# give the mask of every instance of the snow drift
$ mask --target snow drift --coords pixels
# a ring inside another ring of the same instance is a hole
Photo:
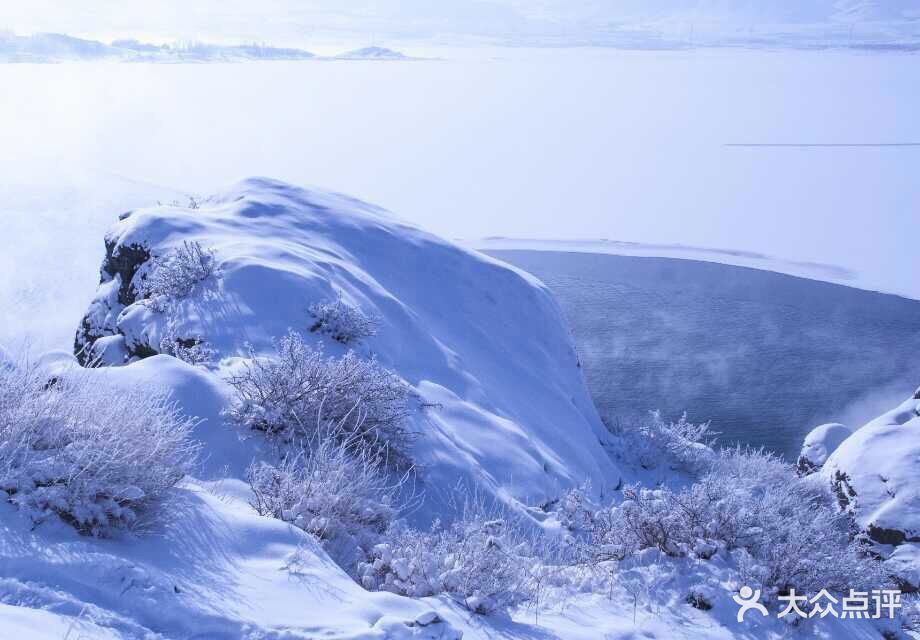
[[[901,580],[904,588],[915,590],[920,586],[920,470],[917,463],[920,458],[920,389],[914,397],[865,425],[846,438],[828,458],[821,470],[822,477],[831,484],[841,507],[851,515],[860,529],[874,543],[881,556],[886,557],[889,570]]]
[[[340,299],[378,321],[378,330],[353,348],[397,373],[419,397],[421,408],[412,415],[411,428],[416,437],[410,457],[420,467],[427,500],[418,517],[423,520],[441,511],[447,497],[441,492],[460,483],[512,505],[533,505],[557,496],[563,489],[590,480],[597,491],[619,484],[619,473],[601,447],[608,437],[585,387],[572,341],[555,301],[538,280],[496,260],[460,248],[399,221],[385,211],[342,195],[302,189],[268,179],[250,179],[192,206],[159,206],[125,213],[107,236],[101,283],[77,333],[75,351],[84,363],[100,357],[104,364],[137,367],[136,362],[165,351],[163,344],[207,345],[210,363],[201,370],[217,384],[252,355],[271,354],[274,340],[292,330],[305,333],[335,356],[347,348],[326,334],[310,334],[310,305]],[[155,261],[183,247],[192,242],[212,253],[221,273],[179,301],[167,312],[149,297],[149,282]],[[214,412],[203,416],[212,429],[222,418]]]
[[[807,475],[820,469],[843,441],[851,435],[850,429],[841,423],[826,423],[816,427],[805,437],[800,454],[797,461],[797,468],[800,474]]]

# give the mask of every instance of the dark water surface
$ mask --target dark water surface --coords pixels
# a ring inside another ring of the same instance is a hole
[[[742,267],[678,259],[517,250],[488,252],[541,278],[555,294],[572,328],[589,387],[603,418],[628,425],[644,418],[650,408],[676,417],[685,409],[693,420],[711,420],[723,444],[738,442],[762,446],[794,458],[807,431],[820,422],[841,421],[854,428],[904,399],[920,384],[920,301]]]

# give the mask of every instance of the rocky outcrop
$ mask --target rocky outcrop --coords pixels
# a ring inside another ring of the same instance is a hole
[[[821,469],[827,459],[848,436],[852,435],[850,429],[840,423],[827,423],[814,428],[805,438],[797,463],[797,469],[800,475],[808,475]]]
[[[137,209],[118,220],[108,235],[100,285],[80,325],[75,346],[83,361],[137,368],[168,355],[196,365],[219,383],[249,358],[276,354],[276,340],[291,331],[301,333],[333,357],[352,349],[377,361],[407,382],[424,406],[438,408],[412,413],[413,461],[426,470],[426,482],[439,488],[464,484],[517,509],[557,496],[566,488],[589,480],[597,494],[619,485],[622,476],[604,448],[618,446],[600,421],[586,387],[561,310],[544,285],[530,275],[484,255],[472,252],[401,222],[382,209],[339,194],[303,189],[267,179],[250,179],[188,207],[174,204]],[[316,320],[309,311],[312,305],[338,300],[380,321],[358,344],[343,344],[335,335],[310,331]],[[432,493],[413,517],[421,521],[445,513],[444,497]],[[213,255],[217,269],[203,279],[182,280]],[[178,259],[185,249],[189,263]]]
[[[820,474],[829,484],[842,510],[851,516],[864,536],[874,547],[875,552],[886,560],[893,575],[912,588],[920,586],[916,581],[920,575],[920,554],[914,552],[913,547],[920,542],[920,434],[920,398],[914,397],[857,430],[839,444],[820,468]],[[824,442],[831,429],[824,429],[824,439],[816,436],[814,442]]]
[[[108,236],[105,240],[106,253],[100,271],[100,283],[95,297],[79,325],[74,342],[74,353],[81,365],[86,366],[94,363],[115,364],[133,357],[144,357],[157,353],[130,353],[118,346],[124,341],[119,339],[118,318],[124,308],[136,302],[138,295],[134,280],[143,267],[151,258],[150,249],[141,244],[120,245],[113,237]]]

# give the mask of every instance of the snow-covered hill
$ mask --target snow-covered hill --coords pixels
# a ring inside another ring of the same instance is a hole
[[[426,407],[413,414],[412,427],[417,436],[411,457],[422,469],[427,505],[419,517],[431,516],[446,497],[440,492],[461,482],[511,505],[533,505],[557,496],[563,489],[589,481],[598,492],[616,486],[621,478],[600,444],[608,437],[585,387],[569,331],[554,300],[539,280],[500,262],[460,248],[400,222],[383,210],[341,195],[300,189],[270,180],[252,178],[202,202],[197,208],[165,205],[126,213],[107,236],[101,284],[77,334],[76,352],[101,356],[107,364],[124,364],[161,352],[164,335],[178,342],[203,341],[214,352],[210,374],[216,382],[238,367],[250,347],[258,354],[272,353],[274,340],[292,330],[308,333],[312,321],[306,309],[312,304],[339,297],[381,321],[378,332],[356,348],[397,373],[416,391]],[[215,252],[221,274],[214,287],[182,301],[176,313],[162,313],[138,296],[152,260],[191,240]],[[346,349],[333,340],[309,334],[333,355]],[[221,420],[213,410],[205,416],[212,424]]]
[[[887,565],[912,590],[920,586],[920,469],[920,388],[912,398],[860,428],[844,440],[829,457],[821,470],[822,477],[831,484],[843,509],[850,514],[883,556],[888,558]]]
[[[559,530],[564,514],[559,502],[531,510],[588,479],[593,493],[609,495],[623,479],[608,453],[627,459],[635,452],[607,448],[634,440],[611,436],[601,424],[586,390],[570,336],[555,301],[538,280],[499,261],[448,243],[398,220],[385,211],[342,195],[300,188],[267,179],[249,179],[205,200],[130,210],[107,234],[99,288],[76,335],[76,353],[86,365],[97,355],[105,366],[80,368],[69,353],[49,353],[38,359],[43,393],[52,393],[71,376],[102,388],[170,390],[182,411],[204,418],[193,430],[205,457],[194,477],[186,476],[145,519],[145,530],[101,539],[80,535],[62,518],[35,520],[11,503],[0,504],[0,637],[172,640],[299,640],[322,637],[338,640],[486,640],[671,638],[676,634],[693,639],[782,637],[789,625],[773,616],[738,622],[732,597],[742,585],[738,553],[714,545],[703,559],[646,546],[619,561],[576,571],[571,578],[546,578],[532,607],[510,608],[507,616],[473,614],[449,594],[414,598],[365,590],[334,562],[314,536],[281,520],[257,515],[244,471],[251,460],[272,456],[265,437],[225,423],[234,388],[227,380],[257,357],[274,353],[273,338],[293,329],[337,357],[348,348],[316,328],[312,303],[335,300],[376,319],[376,329],[348,346],[394,371],[419,397],[410,425],[416,436],[408,455],[417,463],[426,500],[414,519],[453,518],[450,488],[460,483]],[[190,247],[201,247],[210,274],[165,305],[164,259]],[[818,637],[869,638],[894,625],[886,621],[816,619],[803,624]],[[201,349],[198,365],[164,354],[170,344]]]

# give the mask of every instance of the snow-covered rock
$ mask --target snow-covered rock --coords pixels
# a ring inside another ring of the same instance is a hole
[[[849,428],[839,423],[827,423],[815,427],[805,438],[797,463],[799,474],[806,475],[816,472],[823,466],[827,459],[847,437],[853,434]]]
[[[617,485],[621,477],[602,446],[609,436],[598,417],[582,378],[572,341],[555,300],[537,279],[494,259],[460,248],[399,221],[383,210],[342,195],[298,188],[268,179],[250,179],[193,207],[159,206],[125,213],[107,236],[101,283],[77,333],[75,351],[84,363],[95,356],[105,364],[129,364],[125,369],[177,368],[171,358],[149,358],[161,352],[164,335],[184,343],[205,342],[211,355],[210,365],[194,368],[196,378],[207,378],[214,388],[247,357],[250,344],[256,354],[271,354],[274,340],[292,328],[323,344],[327,354],[341,354],[346,347],[327,336],[310,332],[309,305],[339,298],[379,320],[378,331],[353,348],[397,372],[428,407],[414,414],[412,428],[418,436],[410,456],[423,470],[427,506],[416,514],[421,520],[438,514],[449,497],[442,491],[460,482],[512,505],[533,504],[557,496],[563,489],[589,480],[597,492]],[[215,254],[221,272],[167,310],[143,297],[154,262],[188,243],[194,242]],[[228,443],[237,436],[227,427]]]
[[[907,544],[920,543],[920,399],[914,397],[865,425],[846,438],[828,458],[821,471],[821,476],[830,483],[842,508],[852,516],[860,528],[877,546],[880,553],[887,556],[892,553],[892,548]],[[908,581],[920,574],[920,555],[910,548],[899,549],[889,559],[889,565],[903,581]],[[920,583],[910,582],[916,589]]]

